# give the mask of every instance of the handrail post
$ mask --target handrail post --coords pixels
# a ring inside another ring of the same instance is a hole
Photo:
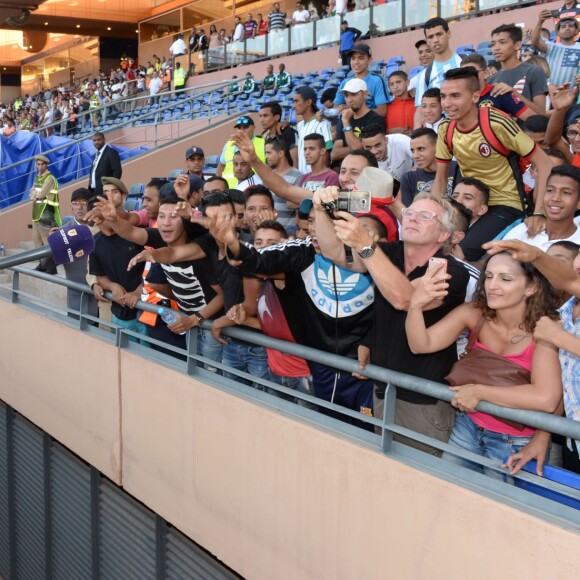
[[[188,330],[186,335],[187,345],[187,371],[186,371],[189,376],[194,376],[197,372],[197,362],[194,356],[197,355],[198,349],[198,339],[199,333],[201,329],[194,328]]]
[[[20,276],[18,272],[13,272],[12,285],[11,299],[12,303],[18,303],[19,301],[20,280]]]
[[[395,422],[396,392],[396,388],[393,384],[388,383],[385,390],[384,399],[383,419],[381,437],[381,445],[383,453],[387,454],[392,451],[393,433],[386,426]]]

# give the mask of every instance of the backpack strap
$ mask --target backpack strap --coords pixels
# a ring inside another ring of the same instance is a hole
[[[491,126],[490,117],[490,107],[479,107],[479,118],[480,126],[483,136],[492,148],[505,157],[509,157],[512,152],[504,146],[495,134]]]
[[[457,123],[455,120],[451,120],[449,124],[446,131],[445,140],[447,146],[452,156],[453,154],[453,141],[452,143],[453,136]]]

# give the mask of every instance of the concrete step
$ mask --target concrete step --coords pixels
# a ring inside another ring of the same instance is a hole
[[[25,250],[34,249],[34,243],[31,241],[20,241],[18,245],[19,249]]]
[[[2,272],[0,272],[0,284],[9,284],[11,281],[11,277],[8,273]]]

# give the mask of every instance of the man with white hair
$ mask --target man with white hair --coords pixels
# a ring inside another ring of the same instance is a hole
[[[338,266],[346,267],[345,245],[352,249],[354,263],[350,265],[351,271],[366,272],[370,274],[375,285],[375,300],[372,329],[359,345],[359,365],[362,373],[369,362],[382,367],[442,383],[457,358],[455,344],[439,352],[427,355],[416,355],[411,352],[406,336],[405,321],[413,289],[412,281],[426,274],[430,258],[437,257],[447,262],[447,271],[450,275],[448,292],[444,299],[428,306],[424,315],[429,327],[465,300],[469,274],[462,264],[444,254],[446,245],[450,244],[454,230],[453,209],[447,200],[430,194],[422,194],[416,197],[410,207],[402,211],[402,242],[375,242],[359,221],[348,212],[336,212],[337,220],[331,220],[322,203],[334,201],[338,196],[338,188],[326,188],[315,193],[314,200],[317,240],[322,254]],[[448,403],[399,388],[397,392],[395,423],[444,442],[448,440],[453,424],[455,411]],[[376,381],[373,406],[374,416],[382,419],[386,388],[395,387]],[[395,438],[431,454],[439,455],[440,451],[431,447],[403,437]]]

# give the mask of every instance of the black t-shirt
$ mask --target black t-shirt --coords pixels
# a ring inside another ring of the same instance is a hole
[[[261,135],[266,140],[269,138],[273,138],[277,136],[285,142],[289,150],[297,146],[297,132],[292,126],[287,126],[282,130],[280,135],[275,135],[269,134],[269,130]]]
[[[211,235],[207,234],[195,240],[204,251],[211,263],[213,269],[223,293],[224,309],[227,312],[233,305],[244,303],[244,297],[242,275],[238,268],[232,267],[226,259],[219,260],[219,249],[214,239]]]
[[[96,276],[106,276],[113,282],[121,285],[129,293],[141,285],[145,263],[140,263],[127,272],[127,267],[130,260],[143,250],[142,246],[126,240],[115,234],[110,236],[100,233],[95,236],[95,249],[89,260],[89,273]],[[121,320],[132,320],[136,318],[138,311],[112,302],[111,309],[113,314]]]
[[[405,324],[407,312],[393,307],[380,292],[377,287],[375,294],[375,304],[372,329],[362,343],[371,349],[371,363],[392,370],[443,383],[457,357],[457,351],[455,343],[443,350],[435,353],[415,355],[411,351],[406,337]],[[424,313],[426,327],[433,325],[457,306],[464,303],[469,276],[467,269],[457,260],[448,258],[448,272],[452,277],[449,281],[448,294],[439,308],[429,310]],[[379,242],[378,246],[400,271],[405,272],[404,257],[404,243],[400,241],[388,243]],[[436,399],[399,388],[396,395],[399,399],[415,403],[434,404]],[[417,268],[407,276],[410,281],[423,276],[427,270],[427,263],[425,266]],[[379,397],[384,394],[385,384],[377,383]],[[439,251],[436,257],[443,257]]]
[[[353,133],[355,137],[359,138],[364,127],[372,125],[378,125],[383,127],[383,132],[386,133],[386,126],[385,119],[372,110],[371,110],[365,115],[358,119],[352,118],[350,124],[353,128]],[[339,118],[336,130],[336,140],[342,140],[346,146],[346,141],[343,128],[342,119]]]
[[[401,179],[400,186],[400,190],[402,193],[402,201],[404,205],[408,207],[412,203],[414,198],[417,194],[425,192],[430,193],[437,172],[431,172],[418,168],[418,169],[404,173]],[[453,190],[454,183],[461,179],[461,173],[456,162],[451,161],[448,180],[447,195],[450,196]]]
[[[168,283],[171,287],[175,299],[181,311],[187,314],[192,314],[202,309],[217,295],[213,287],[218,284],[217,278],[209,258],[199,260],[179,262],[172,264],[160,264]],[[159,248],[167,246],[157,228],[147,228],[148,238],[145,245],[155,248]],[[194,239],[197,244],[204,236]]]

